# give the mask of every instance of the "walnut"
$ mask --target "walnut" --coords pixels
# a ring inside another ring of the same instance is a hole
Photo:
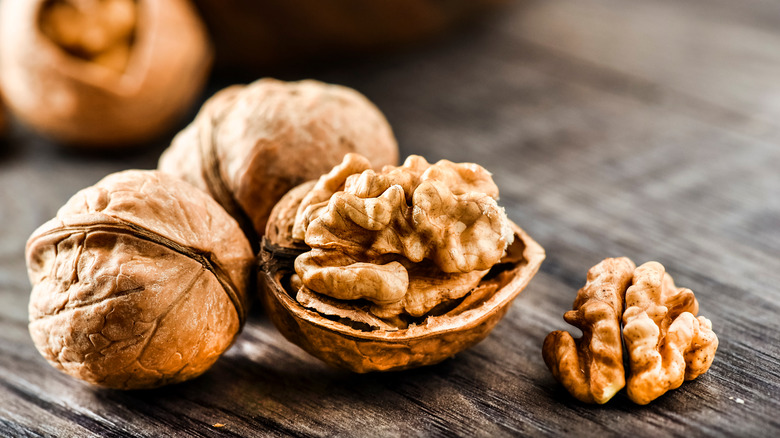
[[[0,10],[0,77],[10,108],[27,124],[58,141],[82,146],[103,147],[119,144],[141,143],[165,132],[187,111],[204,86],[211,64],[212,52],[206,31],[191,4],[185,0],[156,1],[150,0],[31,0],[2,2]]]
[[[220,91],[206,102],[193,123],[180,133],[160,159],[159,168],[183,179],[208,192],[241,223],[250,240],[258,242],[265,229],[267,219],[273,206],[287,191],[308,180],[317,178],[339,162],[348,152],[358,152],[367,157],[372,166],[396,164],[398,157],[397,145],[390,127],[381,112],[362,95],[348,88],[309,80],[288,83],[271,79],[263,79],[245,86],[233,86]]]
[[[50,2],[41,10],[40,25],[42,32],[55,43],[74,56],[102,65],[122,73],[127,65],[137,23],[137,6],[134,0],[55,0]]]
[[[488,172],[477,164],[458,164],[443,160],[433,165],[418,156],[410,156],[401,167],[386,166],[379,172],[372,171],[366,158],[349,153],[340,164],[318,180],[292,189],[273,209],[263,243],[265,293],[263,297],[270,316],[286,337],[326,362],[358,372],[404,369],[436,363],[482,340],[503,315],[514,298],[526,286],[544,258],[544,250],[517,226],[511,223],[496,202],[498,191]]]
[[[698,304],[691,290],[676,287],[662,265],[656,262],[648,262],[637,268],[628,258],[604,260],[589,271],[587,284],[579,292],[573,310],[563,315],[566,321],[582,330],[584,336],[575,342],[568,333],[558,331],[550,333],[543,344],[543,358],[555,377],[579,400],[590,403],[605,403],[625,385],[625,371],[623,365],[623,342],[627,352],[630,367],[627,388],[629,398],[637,404],[646,404],[667,392],[680,386],[684,380],[691,380],[709,370],[719,341],[712,331],[710,321],[703,317],[696,318]],[[623,325],[621,338],[620,321]]]
[[[575,341],[567,331],[556,331],[549,334],[544,341],[543,354],[545,362],[555,376],[574,397],[583,402],[603,404],[613,397],[625,384],[620,324],[623,307],[624,293],[631,281],[635,266],[632,261],[624,257],[604,260],[588,271],[586,285],[579,290],[573,305],[574,310],[564,313],[564,320],[582,331],[583,336]]]
[[[676,389],[686,380],[694,379],[708,370],[713,360],[718,344],[718,339],[711,329],[711,321],[701,316],[697,318],[698,304],[691,289],[676,287],[670,275],[666,273],[663,266],[656,262],[648,262],[637,268],[634,274],[633,284],[626,292],[626,309],[623,315],[623,335],[629,357],[631,375],[626,389],[631,400],[639,404],[646,404],[672,389]]]
[[[96,385],[124,389],[150,388],[193,378],[206,371],[233,342],[245,320],[247,301],[246,289],[254,259],[249,244],[235,221],[207,194],[181,181],[156,171],[127,171],[111,175],[73,196],[54,218],[36,230],[27,243],[26,253],[29,277],[33,286],[29,307],[31,337],[40,353],[54,366],[71,375]]]

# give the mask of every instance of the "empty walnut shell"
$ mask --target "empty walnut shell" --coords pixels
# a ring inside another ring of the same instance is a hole
[[[469,302],[469,295],[452,310],[440,315],[430,315],[420,322],[398,330],[375,330],[333,317],[329,317],[304,307],[295,298],[297,290],[290,285],[294,259],[309,248],[296,247],[291,238],[296,209],[305,195],[314,186],[312,181],[294,189],[282,198],[272,212],[263,241],[261,283],[264,288],[261,292],[262,300],[270,318],[285,337],[311,354],[331,365],[357,372],[403,370],[437,363],[474,345],[485,338],[507,311],[512,301],[527,285],[538,269],[545,257],[544,249],[515,224],[511,224],[515,236],[504,257],[482,280],[477,289],[495,290],[494,294]]]
[[[275,203],[288,191],[299,184],[318,177],[340,162],[347,153],[356,152],[365,156],[376,169],[398,161],[397,144],[390,127],[382,113],[364,96],[352,89],[311,80],[286,82],[265,78],[245,86],[232,86],[218,92],[205,103],[194,121],[178,135],[160,159],[159,169],[176,176],[208,192],[241,224],[251,241],[258,242],[265,229],[268,216]]]
[[[26,253],[28,272],[33,288],[29,305],[29,330],[37,349],[52,365],[71,375],[96,385],[122,389],[150,388],[193,378],[206,371],[233,342],[245,319],[247,302],[246,289],[253,263],[253,255],[249,244],[235,221],[207,194],[181,181],[156,171],[126,171],[109,176],[73,196],[54,218],[35,231],[27,243]]]
[[[103,33],[78,45],[69,40],[85,35],[69,35],[73,33],[116,29],[116,25],[102,22],[103,18],[94,18],[95,11],[78,9],[72,5],[98,5],[102,2],[80,2],[69,0],[24,0],[0,2],[0,81],[5,92],[8,106],[23,122],[60,142],[93,147],[105,147],[116,144],[139,143],[164,133],[187,111],[204,86],[211,65],[212,53],[206,30],[193,7],[187,0],[135,0],[129,10],[125,8],[117,12],[130,33],[123,43],[97,54],[92,52],[94,45],[100,46],[108,36]],[[69,14],[53,18],[63,25],[81,17],[84,23],[68,27],[58,39],[49,21],[50,9],[64,4],[71,9]]]

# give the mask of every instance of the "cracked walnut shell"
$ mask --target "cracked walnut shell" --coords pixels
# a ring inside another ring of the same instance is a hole
[[[159,169],[183,179],[209,193],[238,221],[254,245],[263,234],[270,211],[279,199],[292,188],[306,181],[317,178],[340,162],[346,153],[356,152],[366,156],[374,167],[397,163],[398,157],[397,145],[391,129],[381,112],[362,95],[352,89],[311,80],[286,82],[265,78],[244,86],[232,86],[218,92],[205,103],[194,121],[176,137],[160,159]]]
[[[23,122],[58,141],[80,146],[101,147],[141,143],[164,133],[187,111],[204,86],[211,66],[212,53],[206,30],[192,5],[186,0],[27,0],[0,2],[0,81],[5,91],[8,106]]]
[[[589,403],[605,403],[626,385],[629,398],[634,402],[643,405],[680,386],[684,380],[691,380],[708,371],[719,343],[710,321],[702,316],[696,318],[698,303],[690,289],[676,287],[671,277],[658,262],[649,262],[637,267],[628,258],[606,259],[589,270],[587,284],[579,291],[572,310],[563,315],[565,320],[582,331],[583,336],[575,341],[569,333],[558,331],[550,333],[544,341],[543,357],[554,376],[578,400]],[[627,353],[628,373],[623,368],[623,344]]]
[[[247,301],[246,290],[254,258],[249,244],[235,221],[205,193],[181,181],[156,171],[126,171],[108,176],[93,186],[78,192],[58,211],[57,216],[36,230],[28,241],[26,251],[28,272],[33,288],[29,305],[29,330],[37,349],[54,366],[70,375],[96,385],[121,389],[150,388],[186,380],[204,373],[233,342],[245,320]]]
[[[273,209],[263,242],[263,301],[273,322],[286,337],[326,363],[358,372],[398,370],[437,363],[479,342],[487,335],[536,272],[544,257],[544,250],[522,230],[510,222],[495,201],[498,192],[488,172],[474,164],[457,164],[444,160],[432,165],[413,155],[400,167],[387,166],[375,173],[365,158],[351,153],[327,175],[291,190]]]

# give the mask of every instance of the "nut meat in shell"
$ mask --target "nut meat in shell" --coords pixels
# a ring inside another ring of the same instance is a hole
[[[250,246],[236,222],[205,193],[181,181],[156,171],[127,171],[111,175],[73,196],[54,218],[36,230],[28,241],[26,252],[28,272],[33,287],[29,305],[29,330],[37,349],[54,366],[68,374],[96,385],[122,389],[150,388],[193,378],[206,371],[233,342],[245,318],[247,302],[246,291],[254,259]]]
[[[450,174],[441,170],[443,166],[472,174],[478,166],[466,168],[444,161],[432,166],[418,157],[412,157],[401,167],[386,166],[379,174],[364,169],[367,163],[347,171],[354,157],[347,156],[342,164],[316,182],[310,182],[295,188],[282,198],[271,214],[263,241],[261,282],[264,286],[261,296],[270,318],[285,336],[311,354],[332,365],[358,372],[401,370],[437,363],[483,340],[505,313],[512,301],[526,286],[538,269],[545,256],[544,250],[521,229],[504,217],[502,222],[513,239],[505,251],[499,252],[495,264],[479,272],[475,283],[456,297],[421,292],[425,299],[437,299],[435,307],[425,306],[421,315],[416,312],[417,307],[402,300],[402,306],[385,306],[385,301],[398,298],[383,296],[381,290],[367,298],[355,300],[339,298],[339,291],[320,291],[308,289],[307,284],[318,289],[320,282],[306,283],[308,274],[300,270],[296,259],[305,259],[307,253],[317,253],[308,244],[319,245],[317,239],[323,236],[320,219],[338,217],[341,213],[328,213],[328,208],[338,208],[350,194],[340,190],[327,196],[329,182],[346,178],[346,190],[370,187],[364,194],[370,216],[386,212],[387,193],[400,190],[398,184],[378,197],[376,190],[382,191],[389,180],[426,190],[431,184],[419,183],[432,175]],[[401,240],[409,241],[412,231],[397,229],[389,233],[355,235],[343,230],[337,230],[345,241],[373,241],[366,251],[350,253],[358,262],[335,268],[336,279],[326,265],[323,283],[348,288],[353,287],[339,272],[367,269],[390,260],[408,268],[408,294],[412,293],[414,284],[426,284],[416,278],[419,266],[425,266],[422,276],[434,278],[429,287],[450,290],[446,279],[461,273],[448,274],[439,268],[458,269],[450,260],[434,262],[437,254],[429,253],[417,262],[411,262],[415,248],[431,247],[439,236],[423,245],[412,244],[403,248],[392,247],[389,254],[382,236],[400,236]],[[481,219],[452,226],[466,236],[489,222],[484,214]],[[402,203],[401,208],[409,208],[405,216],[393,210],[391,224],[402,215],[414,228],[420,224],[410,218],[415,210],[419,216],[426,206],[407,207]],[[418,165],[434,170],[408,178],[404,171]],[[483,199],[484,194],[464,192],[471,208]],[[295,237],[302,222],[307,228],[305,244]],[[347,207],[352,218],[365,218],[358,210]],[[478,247],[492,251],[494,242],[482,242]],[[470,183],[494,188],[480,179]],[[454,193],[460,193],[458,184],[448,184]],[[366,282],[376,281],[372,273],[366,276]],[[468,214],[461,212],[459,218],[468,222]],[[470,263],[472,269],[484,269],[477,264]],[[413,202],[418,202],[417,195],[412,195]],[[366,255],[384,253],[373,258]],[[330,191],[340,186],[331,184]]]
[[[211,66],[212,53],[206,30],[192,5],[187,0],[92,0],[26,0],[0,2],[0,78],[9,108],[25,123],[60,142],[82,146],[97,147],[141,143],[165,132],[187,111],[204,86]]]

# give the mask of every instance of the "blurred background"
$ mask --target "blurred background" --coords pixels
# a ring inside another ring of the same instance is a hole
[[[97,9],[93,1],[0,0],[0,86],[5,97],[5,125],[0,152],[0,334],[4,351],[0,363],[0,398],[15,402],[0,408],[0,417],[13,419],[18,430],[44,430],[22,412],[38,400],[98,413],[84,429],[94,433],[110,425],[143,435],[146,426],[132,419],[139,414],[160,430],[207,427],[215,408],[240,432],[266,428],[323,435],[346,432],[344,418],[365,418],[352,433],[380,430],[390,434],[455,431],[488,435],[517,434],[675,432],[714,435],[768,436],[778,431],[780,348],[775,337],[780,328],[780,147],[780,9],[774,1],[509,0],[503,1],[411,0],[179,1],[167,11],[137,2],[130,31],[109,37],[97,49],[57,28],[62,2]],[[153,168],[175,134],[193,119],[202,101],[221,88],[267,76],[288,80],[311,78],[356,88],[382,109],[397,136],[402,157],[417,153],[430,160],[474,161],[492,171],[508,214],[548,251],[540,272],[489,338],[451,362],[406,374],[351,379],[327,370],[286,342],[257,314],[248,326],[245,337],[202,379],[147,396],[107,393],[97,396],[53,370],[37,355],[26,331],[28,286],[23,255],[26,238],[76,192],[112,172],[130,168]],[[692,288],[722,342],[711,371],[696,382],[640,411],[623,399],[597,411],[576,403],[552,380],[540,356],[541,342],[548,331],[567,328],[560,318],[584,282],[587,269],[605,257],[626,255],[638,262],[662,261],[679,285]],[[117,71],[146,78],[121,91],[106,90]],[[148,129],[142,140],[115,138],[104,141],[90,134],[114,123],[106,135]],[[133,62],[132,47],[138,47],[155,65]],[[30,389],[29,401],[10,390],[9,381]],[[75,71],[69,57],[102,67]],[[48,91],[50,87],[78,90],[73,98]],[[159,414],[143,411],[142,402],[164,407]],[[230,396],[205,397],[203,388],[223,391]],[[310,399],[319,400],[327,416],[312,411]],[[383,396],[391,405],[364,401]],[[138,127],[141,119],[161,122]],[[116,411],[132,413],[123,421]]]

